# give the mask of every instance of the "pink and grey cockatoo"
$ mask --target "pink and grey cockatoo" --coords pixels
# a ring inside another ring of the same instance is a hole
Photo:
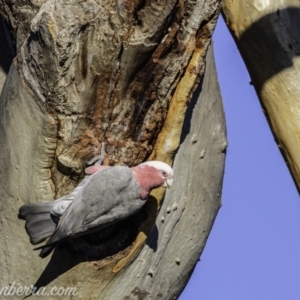
[[[46,257],[53,249],[57,243],[66,239],[81,236],[113,224],[122,220],[138,212],[145,203],[152,189],[162,186],[169,187],[172,185],[173,177],[173,169],[168,165],[159,161],[148,161],[134,167],[130,168],[126,166],[104,166],[96,164],[85,169],[86,175],[79,185],[68,195],[54,201],[36,203],[23,205],[19,211],[19,217],[26,220],[25,228],[30,238],[30,242],[35,245],[50,237],[46,244],[36,249],[41,249],[40,257]]]

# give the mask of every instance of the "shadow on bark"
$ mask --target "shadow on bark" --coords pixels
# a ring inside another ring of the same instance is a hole
[[[251,27],[245,30],[238,42],[244,60],[251,75],[252,71],[253,73],[252,80],[255,81],[255,85],[259,93],[265,82],[283,70],[289,68],[293,65],[293,58],[300,55],[300,9],[297,7],[289,7],[284,9],[280,9],[264,16],[253,24]],[[278,33],[279,30],[285,30],[285,36],[288,40],[280,39]],[[253,61],[260,62],[260,64],[254,64],[250,62]],[[270,51],[270,49],[276,49],[276,51]],[[243,55],[243,53],[248,53],[247,55]]]
[[[202,77],[199,84],[194,92],[186,111],[184,122],[181,135],[180,141],[180,145],[181,145],[189,134],[191,129],[191,121],[194,109],[197,103],[197,101],[201,101],[199,98],[202,91],[203,81],[203,77]]]
[[[36,291],[43,287],[47,286],[51,282],[77,265],[83,262],[96,262],[102,260],[104,260],[103,266],[110,261],[118,256],[124,255],[135,240],[143,222],[147,219],[148,215],[155,209],[157,210],[157,201],[153,196],[148,200],[149,204],[144,206],[138,213],[128,218],[113,225],[83,236],[81,237],[70,239],[64,242],[57,244],[49,262],[45,269],[34,285]],[[158,229],[154,223],[147,245],[155,252],[157,248],[158,236]]]
[[[1,52],[0,59],[0,68],[7,74],[9,70],[13,60],[16,54],[14,45],[12,44],[12,40],[11,35],[8,29],[8,25],[6,23],[0,15],[0,54]]]

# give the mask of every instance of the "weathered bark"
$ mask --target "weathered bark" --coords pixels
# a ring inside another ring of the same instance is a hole
[[[221,99],[212,52],[210,48],[206,61],[207,65],[203,83],[195,93],[187,112],[181,138],[181,144],[174,161],[174,171],[176,175],[175,188],[170,189],[166,194],[163,205],[156,220],[158,237],[153,229],[147,243],[137,258],[137,263],[132,264],[125,270],[117,275],[114,283],[103,291],[108,299],[149,299],[171,299],[176,299],[186,284],[197,261],[205,245],[209,233],[221,203],[220,201],[225,154],[227,143],[225,135],[225,124]],[[131,284],[128,287],[128,279]]]
[[[300,63],[299,59],[300,47],[300,12],[299,1],[289,0],[262,1],[238,0],[223,0],[223,11],[225,19],[235,39],[239,49],[249,71],[252,82],[260,99],[270,125],[278,145],[285,159],[293,177],[298,190],[300,190],[300,159],[299,155],[300,143],[300,121],[299,117],[300,107],[300,92],[299,81]]]
[[[1,213],[0,232],[3,242],[0,248],[1,287],[13,281],[21,285],[76,286],[79,292],[78,299],[143,299],[152,298],[172,299],[180,294],[203,248],[220,204],[219,199],[222,181],[226,143],[223,111],[212,56],[209,58],[204,84],[196,92],[185,119],[187,106],[204,72],[206,54],[219,10],[219,1],[136,1],[131,4],[121,0],[117,9],[114,1],[53,1],[43,3],[7,5],[7,0],[0,9],[3,17],[9,24],[17,53],[1,94],[0,111],[0,137],[2,148],[0,155],[1,173],[0,177]],[[80,237],[75,242],[64,244],[57,248],[50,259],[41,260],[32,249],[21,221],[16,221],[18,208],[24,203],[53,199],[70,191],[81,177],[85,161],[99,153],[102,140],[106,142],[106,150],[111,164],[122,163],[133,165],[148,159],[157,159],[172,163],[174,154],[181,143],[174,165],[176,175],[174,187],[167,194],[162,205],[163,189],[156,190],[146,208],[147,218],[143,220],[143,213],[113,227],[105,243],[100,245]],[[87,257],[83,251],[85,247],[103,253],[97,260]],[[154,225],[157,211],[163,205]],[[23,5],[30,8],[29,14]]]

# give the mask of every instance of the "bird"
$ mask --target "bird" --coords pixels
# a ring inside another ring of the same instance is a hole
[[[86,168],[85,171],[86,175],[81,182],[71,193],[60,198],[54,201],[50,201],[27,204],[20,207],[19,212],[19,218],[25,220],[25,228],[33,245],[39,244],[49,238],[45,244],[35,249],[41,250],[40,257],[44,258],[50,254],[57,244],[67,239],[85,235],[116,223],[133,215],[139,211],[145,204],[152,189],[162,186],[168,188],[172,186],[174,173],[172,168],[166,163],[159,161],[147,161],[131,168],[127,166],[106,166],[95,164]]]

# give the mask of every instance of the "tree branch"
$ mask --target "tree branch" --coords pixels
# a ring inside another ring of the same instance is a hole
[[[300,147],[300,128],[299,113],[300,107],[299,103],[300,91],[298,82],[300,45],[299,41],[300,11],[298,1],[286,0],[287,1],[258,2],[254,2],[246,0],[240,1],[231,1],[225,0],[223,3],[223,13],[229,28],[233,35],[250,74],[252,82],[258,95],[278,146],[285,159],[299,191],[300,189],[300,159],[298,154]]]

